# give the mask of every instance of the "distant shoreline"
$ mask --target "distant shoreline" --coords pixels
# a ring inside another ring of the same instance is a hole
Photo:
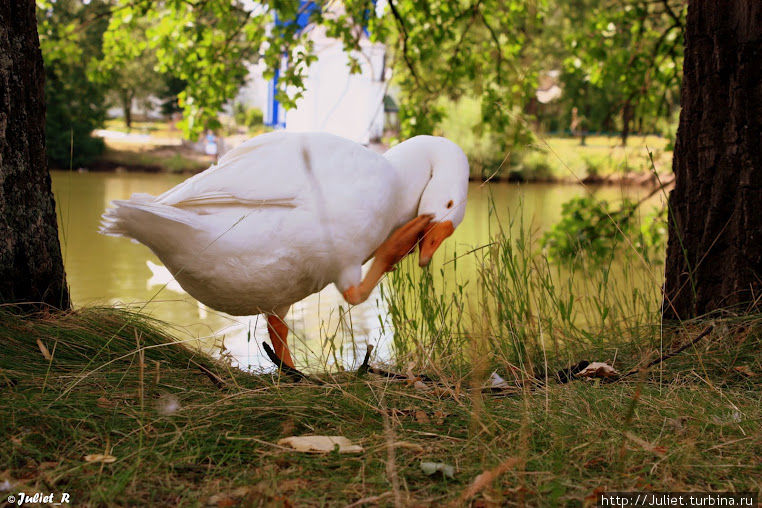
[[[617,185],[652,187],[663,185],[670,185],[675,177],[672,173],[664,173],[656,175],[649,173],[627,172],[629,173],[600,176],[589,176],[581,179],[548,177],[535,178],[518,176],[514,173],[484,179],[472,176],[468,178],[470,182],[483,183],[545,184],[586,185],[600,186]],[[190,176],[197,174],[205,170],[208,166],[201,169],[191,169],[171,170],[159,164],[132,164],[128,166],[115,161],[106,159],[96,161],[83,168],[76,168],[76,172],[114,173],[172,174]],[[51,170],[62,171],[69,171],[68,168],[51,168]]]

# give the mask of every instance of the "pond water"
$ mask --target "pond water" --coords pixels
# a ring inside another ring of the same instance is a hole
[[[260,344],[267,339],[266,321],[260,316],[243,317],[226,315],[201,305],[183,291],[148,248],[125,239],[102,236],[97,233],[100,215],[113,199],[125,199],[135,192],[159,194],[184,180],[185,176],[169,174],[121,173],[88,173],[52,171],[52,180],[58,211],[61,241],[68,281],[75,306],[124,304],[129,305],[171,325],[177,338],[212,352],[229,356],[239,367],[256,370],[272,368]],[[386,311],[377,288],[366,303],[353,308],[346,314],[347,306],[333,285],[291,307],[286,320],[292,331],[289,340],[298,367],[343,365],[349,369],[360,362],[368,343],[376,345],[378,358],[389,358],[390,326],[381,327]],[[539,233],[560,219],[562,203],[591,191],[581,186],[562,184],[519,184],[498,183],[485,185],[471,183],[465,219],[454,235],[445,242],[432,262],[432,270],[455,252],[461,253],[489,243],[490,220],[507,222],[509,214],[523,216],[524,225]],[[646,193],[647,189],[607,186],[592,190],[596,196],[613,201],[626,197],[637,198]],[[328,348],[328,341],[341,341],[354,336],[354,342],[346,341],[343,348]],[[489,213],[490,196],[494,203],[495,212],[491,219]]]

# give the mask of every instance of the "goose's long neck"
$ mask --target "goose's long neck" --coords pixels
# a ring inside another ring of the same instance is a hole
[[[401,186],[399,190],[399,210],[398,225],[402,225],[416,216],[422,194],[431,179],[434,165],[433,154],[430,150],[425,136],[419,136],[398,144],[384,153],[384,157],[390,162],[397,172]]]

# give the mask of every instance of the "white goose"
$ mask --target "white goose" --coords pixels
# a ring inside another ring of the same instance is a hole
[[[326,133],[288,133],[283,131],[259,135],[226,154],[217,164],[160,195],[135,194],[127,201],[115,201],[103,215],[101,234],[129,237],[148,246],[164,263],[184,290],[208,307],[234,315],[267,314],[269,335],[277,356],[285,365],[294,366],[287,344],[288,329],[283,321],[289,306],[333,282],[350,305],[364,302],[383,275],[420,242],[420,266],[427,265],[438,246],[461,223],[465,212],[469,166],[463,151],[455,144],[441,137],[417,136],[379,155],[354,142]],[[360,266],[371,257],[375,260],[363,279]]]

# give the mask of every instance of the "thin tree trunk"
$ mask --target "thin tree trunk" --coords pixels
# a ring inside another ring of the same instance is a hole
[[[667,251],[664,310],[665,318],[691,318],[717,309],[733,306],[747,311],[762,309],[762,121],[762,2],[745,0],[695,0],[689,3],[681,103],[682,107],[673,164],[677,184],[670,197],[669,240]]]
[[[622,127],[621,136],[622,146],[626,146],[629,135],[630,129],[630,125],[632,118],[632,110],[631,99],[628,98],[625,102],[622,109]]]
[[[70,305],[58,236],[55,209],[46,159],[44,127],[45,123],[44,74],[36,23],[35,2],[31,0],[3,0],[0,4],[0,303],[17,303],[24,307],[41,308],[49,305],[63,310]]]
[[[132,114],[131,116],[133,94],[126,90],[121,91],[123,111],[125,124],[128,130],[131,129],[132,123]]]

